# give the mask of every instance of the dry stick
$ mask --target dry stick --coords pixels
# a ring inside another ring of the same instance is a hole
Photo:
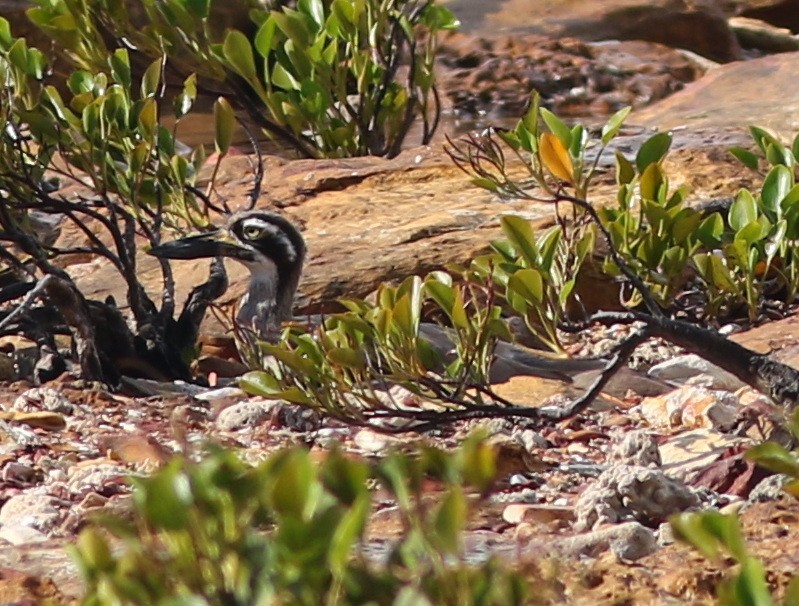
[[[604,325],[619,324],[644,323],[651,336],[662,338],[724,369],[754,388],[768,395],[791,411],[799,404],[799,370],[772,359],[769,355],[757,353],[729,339],[715,331],[683,321],[662,317],[654,317],[637,312],[598,312],[590,317],[586,323],[596,322]]]
[[[38,298],[45,298],[60,311],[70,329],[79,359],[82,377],[87,380],[102,380],[103,374],[95,342],[94,330],[85,299],[70,281],[60,278],[52,274],[48,274],[40,280],[36,286],[26,295],[22,303],[0,322],[0,332],[25,311],[29,309]]]

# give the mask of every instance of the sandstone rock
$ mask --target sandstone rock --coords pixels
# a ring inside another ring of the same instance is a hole
[[[60,502],[55,498],[42,492],[42,490],[35,488],[26,491],[7,500],[0,509],[0,526],[28,526],[42,532],[46,532],[53,529],[62,517]]]
[[[742,16],[761,20],[781,28],[787,28],[795,33],[799,33],[799,13],[796,9],[796,4],[794,0],[744,0],[737,3],[736,12]]]
[[[503,510],[502,517],[507,523],[517,525],[523,523],[534,523],[550,525],[558,525],[564,522],[570,522],[574,520],[574,512],[573,508],[542,504],[513,503],[506,506]]]
[[[13,403],[11,408],[15,410],[28,412],[33,411],[42,410],[61,413],[67,415],[72,414],[74,407],[73,403],[65,396],[57,390],[53,388],[33,388],[26,391],[17,398]]]
[[[543,104],[563,117],[582,118],[595,122],[626,106],[641,107],[667,96],[704,74],[704,66],[684,53],[656,43],[640,41],[609,41],[593,44],[571,38],[532,36],[472,36],[456,33],[443,38],[439,56],[439,79],[442,92],[457,117],[478,117],[482,119],[519,118],[529,103],[530,94],[534,89],[541,95]]]
[[[659,428],[676,426],[713,428],[723,431],[729,429],[735,423],[740,406],[740,402],[736,396],[726,391],[708,389],[704,387],[684,386],[661,396],[644,398],[636,410],[652,425]]]
[[[751,124],[774,129],[783,134],[792,136],[799,128],[799,81],[794,77],[799,63],[799,52],[790,52],[726,65],[710,71],[701,79],[688,85],[681,91],[636,113],[630,118],[639,124],[665,129],[687,127],[691,129],[704,128],[742,127]]]
[[[604,553],[610,551],[619,559],[625,561],[634,561],[653,553],[657,548],[657,540],[654,532],[637,522],[628,522],[609,526],[579,535],[562,538],[553,544],[543,545],[532,541],[528,547],[535,547],[560,556],[579,557],[599,557]]]
[[[730,61],[741,57],[741,50],[726,23],[726,16],[718,2],[711,0],[656,0],[648,3],[637,0],[605,0],[599,3],[591,0],[564,1],[540,0],[510,0],[492,6],[492,10],[487,10],[481,5],[479,13],[464,14],[467,25],[485,23],[487,27],[516,32],[528,32],[557,37],[575,37],[587,40],[645,40],[662,43],[677,48],[685,48],[719,61]],[[457,0],[452,9],[461,17]]]
[[[754,19],[747,17],[732,17],[728,22],[742,47],[749,49],[756,49],[768,53],[790,52],[799,50],[799,39],[794,36],[790,29],[776,27],[758,19]]]
[[[662,468],[668,471],[669,475],[687,481],[694,477],[698,472],[706,468],[731,448],[743,444],[753,444],[752,440],[722,434],[715,430],[709,429],[697,429],[690,431],[685,431],[671,437],[659,446],[662,462]]]

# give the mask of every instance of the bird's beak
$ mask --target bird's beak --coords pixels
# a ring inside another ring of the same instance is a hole
[[[156,257],[186,260],[224,256],[242,260],[249,260],[251,252],[234,240],[226,230],[217,230],[215,231],[187,237],[161,244],[150,249],[148,253]]]

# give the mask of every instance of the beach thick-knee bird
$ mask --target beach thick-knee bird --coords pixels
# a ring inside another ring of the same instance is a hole
[[[259,210],[253,210],[233,214],[222,229],[165,243],[151,249],[149,253],[162,258],[189,260],[202,258],[225,257],[233,259],[245,265],[251,273],[249,287],[238,308],[236,321],[265,338],[276,335],[282,322],[291,319],[293,303],[302,272],[306,253],[304,238],[291,222],[277,213]],[[604,367],[606,361],[594,359],[558,359],[537,355],[530,350],[508,342],[499,342],[495,350],[495,357],[490,373],[492,382],[500,382],[518,374],[570,381],[571,375]],[[422,323],[419,333],[445,355],[454,348],[446,328],[434,324]]]

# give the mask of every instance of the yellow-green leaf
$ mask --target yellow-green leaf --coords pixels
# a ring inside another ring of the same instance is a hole
[[[553,134],[548,132],[542,134],[539,141],[539,151],[542,162],[544,166],[552,175],[561,180],[571,183],[573,182],[573,165],[571,159],[567,150],[559,138]]]

